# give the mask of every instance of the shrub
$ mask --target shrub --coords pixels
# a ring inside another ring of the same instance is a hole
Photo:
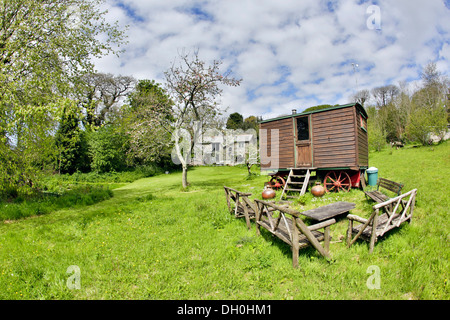
[[[416,141],[422,143],[422,145],[427,145],[430,139],[430,132],[439,136],[441,132],[445,132],[447,127],[446,110],[442,104],[437,104],[439,105],[428,107],[430,108],[422,107],[417,107],[410,115],[408,120],[408,124],[406,128],[406,132],[412,141]]]
[[[89,147],[89,154],[92,160],[91,167],[93,170],[101,173],[113,171],[119,171],[126,168],[126,153],[124,149],[124,145],[126,142],[126,137],[117,133],[112,125],[105,125],[96,131],[89,133],[88,143]]]
[[[13,220],[31,216],[47,214],[62,208],[82,206],[91,205],[110,198],[113,196],[113,191],[102,186],[79,186],[65,192],[59,196],[55,193],[42,193],[30,198],[24,200],[7,203],[8,202],[0,203],[0,220]]]

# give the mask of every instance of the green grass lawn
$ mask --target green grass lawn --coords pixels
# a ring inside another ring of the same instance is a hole
[[[437,146],[384,151],[370,154],[370,165],[379,168],[379,176],[405,183],[404,191],[418,188],[417,201],[412,222],[392,232],[376,244],[373,254],[369,255],[367,242],[358,241],[348,249],[342,240],[347,228],[347,220],[343,217],[331,228],[332,242],[330,246],[332,261],[328,262],[311,248],[300,250],[299,269],[293,269],[290,247],[266,232],[257,237],[254,225],[248,231],[244,220],[238,220],[228,213],[223,185],[254,193],[254,198],[260,198],[266,176],[259,176],[248,180],[246,169],[235,167],[197,167],[188,172],[191,185],[187,191],[181,191],[181,173],[165,174],[138,180],[113,190],[114,197],[91,205],[59,209],[42,215],[0,222],[0,299],[449,299],[449,205],[450,147],[447,142]],[[330,194],[318,199],[306,195],[306,203],[295,205],[299,211],[341,200],[356,202],[356,207],[351,213],[366,217],[370,215],[371,205],[359,189],[348,193]],[[369,289],[366,283],[371,274],[367,269],[376,265],[380,271],[380,289]],[[66,272],[70,266],[79,266],[80,289],[68,289],[74,274]]]

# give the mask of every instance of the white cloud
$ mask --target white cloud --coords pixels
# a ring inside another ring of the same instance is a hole
[[[228,0],[181,1],[177,0],[153,1],[127,0],[107,0],[106,6],[109,10],[109,19],[130,25],[127,52],[119,58],[106,57],[95,63],[100,71],[133,75],[139,79],[147,78],[162,82],[163,74],[180,50],[199,48],[201,57],[206,60],[222,59],[224,71],[231,68],[237,78],[244,78],[240,87],[224,88],[223,105],[229,107],[229,112],[241,112],[244,116],[255,115],[266,117],[289,113],[294,107],[300,111],[315,104],[330,103],[345,103],[356,89],[370,88],[403,80],[416,80],[419,76],[420,68],[429,61],[437,61],[441,72],[447,75],[450,69],[449,39],[450,27],[449,10],[442,1],[394,1],[381,0],[377,2],[380,9],[381,30],[368,29],[366,24],[369,14],[365,10],[373,3],[353,0],[336,1],[314,0],[303,1],[289,0],[278,1]],[[352,62],[359,65],[354,74]]]

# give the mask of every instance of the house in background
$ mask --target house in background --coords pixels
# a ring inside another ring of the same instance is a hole
[[[257,147],[256,132],[252,132],[252,130],[248,130],[245,132],[241,130],[225,130],[225,132],[215,129],[208,129],[195,144],[193,151],[194,153],[191,162],[192,165],[230,165],[245,164],[245,160],[249,157],[256,162],[257,156]]]

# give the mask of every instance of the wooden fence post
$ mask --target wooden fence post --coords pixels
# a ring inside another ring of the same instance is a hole
[[[353,220],[352,219],[348,219],[348,223],[347,236],[347,247],[350,247],[351,243],[352,235],[353,224]]]
[[[317,250],[318,250],[321,255],[327,258],[330,258],[329,254],[325,251],[319,242],[301,219],[296,219],[295,218],[294,223],[295,221],[300,230],[306,237],[313,247]]]
[[[293,218],[292,225],[292,236],[291,240],[292,244],[292,251],[293,263],[293,267],[296,268],[298,267],[299,251],[299,232],[297,228],[297,224],[295,223],[296,217],[291,217]]]
[[[372,232],[370,242],[369,254],[371,254],[373,252],[375,241],[376,243],[377,235],[377,230],[376,232],[378,221],[378,217],[379,209],[375,209],[375,214],[372,221]]]
[[[327,254],[329,254],[330,236],[330,227],[328,226],[324,228],[324,249]]]
[[[232,212],[230,200],[230,197],[229,192],[230,192],[227,187],[224,187],[225,192],[226,196],[227,204],[230,214]]]
[[[261,219],[262,221],[262,204],[256,202],[255,220],[256,224],[256,232],[258,236],[261,234],[260,229],[260,224],[258,223]]]

